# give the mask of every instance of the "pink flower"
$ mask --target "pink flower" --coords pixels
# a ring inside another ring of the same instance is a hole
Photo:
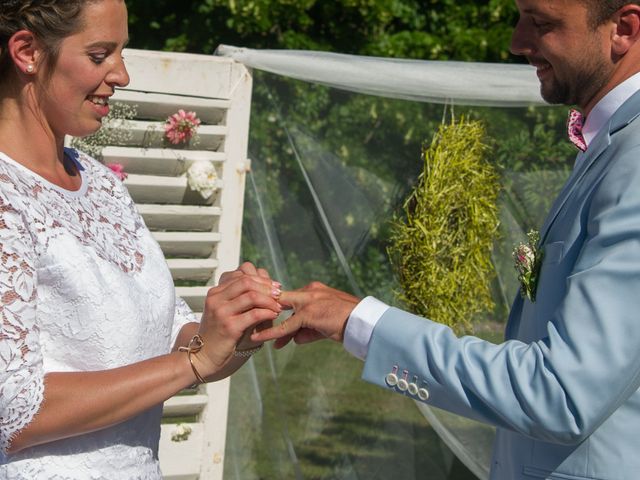
[[[111,169],[120,180],[123,181],[127,178],[128,174],[124,171],[124,167],[122,164],[116,163],[110,163],[106,165],[110,169]]]
[[[195,112],[186,112],[181,109],[176,113],[167,118],[164,128],[165,130],[165,138],[171,143],[176,145],[182,143],[186,143],[192,138],[201,122],[197,117]]]
[[[533,251],[530,245],[522,244],[517,247],[514,255],[516,260],[516,268],[521,272],[525,272],[531,269],[535,261],[535,256]]]

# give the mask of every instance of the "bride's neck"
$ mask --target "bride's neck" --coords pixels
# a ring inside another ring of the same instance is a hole
[[[14,98],[6,97],[0,99],[0,150],[28,168],[38,172],[54,172],[58,170],[64,159],[64,136],[58,138],[39,113],[38,109]]]

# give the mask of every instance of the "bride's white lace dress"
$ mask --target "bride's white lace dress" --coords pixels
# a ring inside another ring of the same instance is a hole
[[[35,447],[7,456],[6,450],[13,436],[32,421],[43,401],[45,373],[50,372],[91,371],[115,368],[169,352],[180,328],[195,317],[183,301],[175,296],[171,275],[158,245],[144,224],[125,188],[109,169],[83,154],[68,149],[67,153],[82,167],[82,187],[77,191],[68,191],[53,185],[0,152],[0,478],[33,480],[100,479],[161,479],[157,457],[160,428],[161,405],[112,428]]]

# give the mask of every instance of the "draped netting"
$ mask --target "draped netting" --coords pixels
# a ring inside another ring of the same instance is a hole
[[[442,122],[462,116],[483,121],[486,128],[491,160],[499,171],[502,187],[499,198],[500,226],[492,255],[497,277],[492,285],[495,309],[473,320],[474,334],[496,343],[501,342],[505,320],[518,286],[510,251],[533,228],[539,228],[552,200],[569,174],[575,152],[564,136],[566,109],[543,104],[535,71],[530,66],[381,59],[319,52],[267,51],[221,46],[217,54],[229,56],[255,69],[250,138],[252,171],[248,177],[243,234],[243,258],[263,265],[288,288],[298,288],[315,279],[360,295],[370,295],[402,307],[395,295],[400,289],[386,253],[390,220],[399,210],[422,168],[421,149]],[[437,480],[487,478],[494,429],[390,393],[359,380],[363,365],[334,343],[322,342],[308,346],[290,345],[278,353],[267,347],[232,378],[225,472],[225,478],[248,480],[263,478]]]
[[[229,57],[249,67],[287,77],[353,92],[413,101],[483,106],[507,107],[545,104],[539,93],[539,83],[533,66],[525,65],[480,63],[449,61],[429,61],[361,56],[312,51],[278,50],[258,50],[220,45],[216,51],[218,55]]]

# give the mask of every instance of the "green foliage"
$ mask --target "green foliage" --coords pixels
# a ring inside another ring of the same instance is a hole
[[[502,113],[505,124],[501,124],[498,110],[494,109],[493,115],[494,125],[491,134],[499,141],[495,141],[497,163],[507,170],[514,171],[552,169],[564,168],[569,157],[575,157],[576,152],[575,148],[568,140],[566,134],[566,126],[567,110],[563,107],[550,108],[552,107],[541,108],[529,107],[523,118],[514,118],[516,115]]]
[[[516,9],[513,0],[336,0],[332,1],[314,0],[183,0],[178,10],[172,0],[129,0],[131,46],[137,48],[212,53],[218,44],[223,43],[254,48],[314,49],[348,53],[408,58],[504,61],[509,58],[508,48],[512,25],[516,18]]]
[[[568,176],[577,150],[566,138],[566,118],[567,112],[565,107],[547,107],[539,108],[529,107],[526,112],[494,109],[485,116],[495,160],[501,171],[502,188],[511,211],[525,232],[534,229],[539,229],[557,193]]]
[[[504,178],[505,191],[510,193],[505,199],[509,206],[510,211],[524,231],[528,231],[532,229],[539,229],[556,196],[572,171],[567,167],[554,170],[538,170],[512,175]]]
[[[339,0],[328,2],[316,0],[184,0],[178,10],[170,0],[129,0],[131,47],[210,53],[221,43],[257,48],[315,49],[356,54],[442,60],[515,61],[508,51],[512,27],[518,16],[513,0]],[[306,189],[299,179],[282,119],[292,128],[300,126],[348,165],[365,169],[393,184],[412,185],[419,170],[418,158],[422,141],[433,136],[441,120],[443,106],[433,104],[401,103],[394,100],[347,94],[321,86],[308,84],[255,71],[250,139],[251,157],[266,164],[269,189],[265,194],[271,201],[269,215],[281,215],[286,209],[277,178],[288,178],[286,189],[296,192]],[[510,173],[539,169],[558,170],[576,153],[561,133],[567,112],[554,108],[509,109],[455,108],[469,119],[481,119],[486,126],[490,145],[495,153],[493,160],[504,174],[505,188],[509,189]],[[545,206],[553,198],[545,192],[538,192],[532,183],[526,204]],[[540,228],[536,218],[523,211],[521,219],[527,223],[527,228]],[[384,200],[392,207],[399,192],[382,192]],[[373,225],[374,237],[380,238],[381,225]]]
[[[490,288],[494,272],[491,260],[491,251],[498,224],[496,201],[499,189],[498,177],[494,168],[487,160],[487,146],[483,143],[485,132],[481,122],[462,120],[440,126],[430,146],[424,149],[424,169],[414,190],[404,204],[405,218],[395,218],[390,240],[389,255],[396,268],[402,290],[399,295],[414,312],[450,326],[458,332],[471,331],[471,322],[476,314],[494,309]]]

